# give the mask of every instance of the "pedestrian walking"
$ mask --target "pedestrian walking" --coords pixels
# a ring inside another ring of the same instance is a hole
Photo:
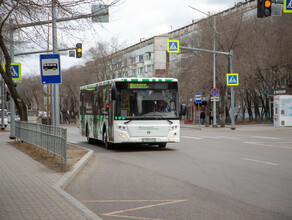
[[[209,118],[210,124],[211,126],[213,123],[213,111],[211,109]]]

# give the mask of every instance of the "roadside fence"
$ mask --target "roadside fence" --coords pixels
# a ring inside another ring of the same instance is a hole
[[[64,171],[66,171],[67,163],[67,129],[64,128],[45,125],[20,121],[15,121],[15,136],[21,140],[36,146],[41,149],[47,151],[47,158],[50,151],[54,156],[55,161],[57,155],[61,157],[61,162],[64,166]]]

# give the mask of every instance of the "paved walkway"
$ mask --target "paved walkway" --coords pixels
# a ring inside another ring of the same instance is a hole
[[[0,219],[3,220],[9,219],[13,220],[32,219],[40,220],[67,219],[76,219],[81,220],[86,218],[79,209],[75,208],[72,204],[60,195],[54,190],[53,185],[62,177],[62,173],[57,173],[52,171],[46,167],[18,150],[9,144],[9,132],[0,132]]]

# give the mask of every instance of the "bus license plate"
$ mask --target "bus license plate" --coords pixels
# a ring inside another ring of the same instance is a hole
[[[142,142],[156,142],[156,139],[154,138],[142,138]]]

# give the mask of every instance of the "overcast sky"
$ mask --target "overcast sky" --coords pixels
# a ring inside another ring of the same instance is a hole
[[[85,61],[86,51],[100,41],[108,41],[110,38],[115,37],[121,42],[126,42],[124,46],[130,46],[139,42],[141,38],[150,38],[156,35],[163,34],[182,27],[192,23],[193,19],[197,20],[206,17],[206,16],[190,8],[189,6],[196,8],[206,13],[211,12],[218,12],[233,7],[235,3],[240,2],[239,0],[122,0],[122,3],[109,9],[110,19],[109,23],[104,23],[102,26],[98,24],[93,25],[95,32],[89,32],[81,40],[83,44],[83,58],[79,59],[74,58],[70,58],[66,56],[61,56],[61,66],[63,70],[67,69],[74,65],[82,65]],[[33,75],[40,74],[39,63],[39,55],[32,55],[25,57],[15,57],[15,62],[22,62],[22,76],[25,77],[31,74]],[[74,45],[67,45],[71,47]]]

